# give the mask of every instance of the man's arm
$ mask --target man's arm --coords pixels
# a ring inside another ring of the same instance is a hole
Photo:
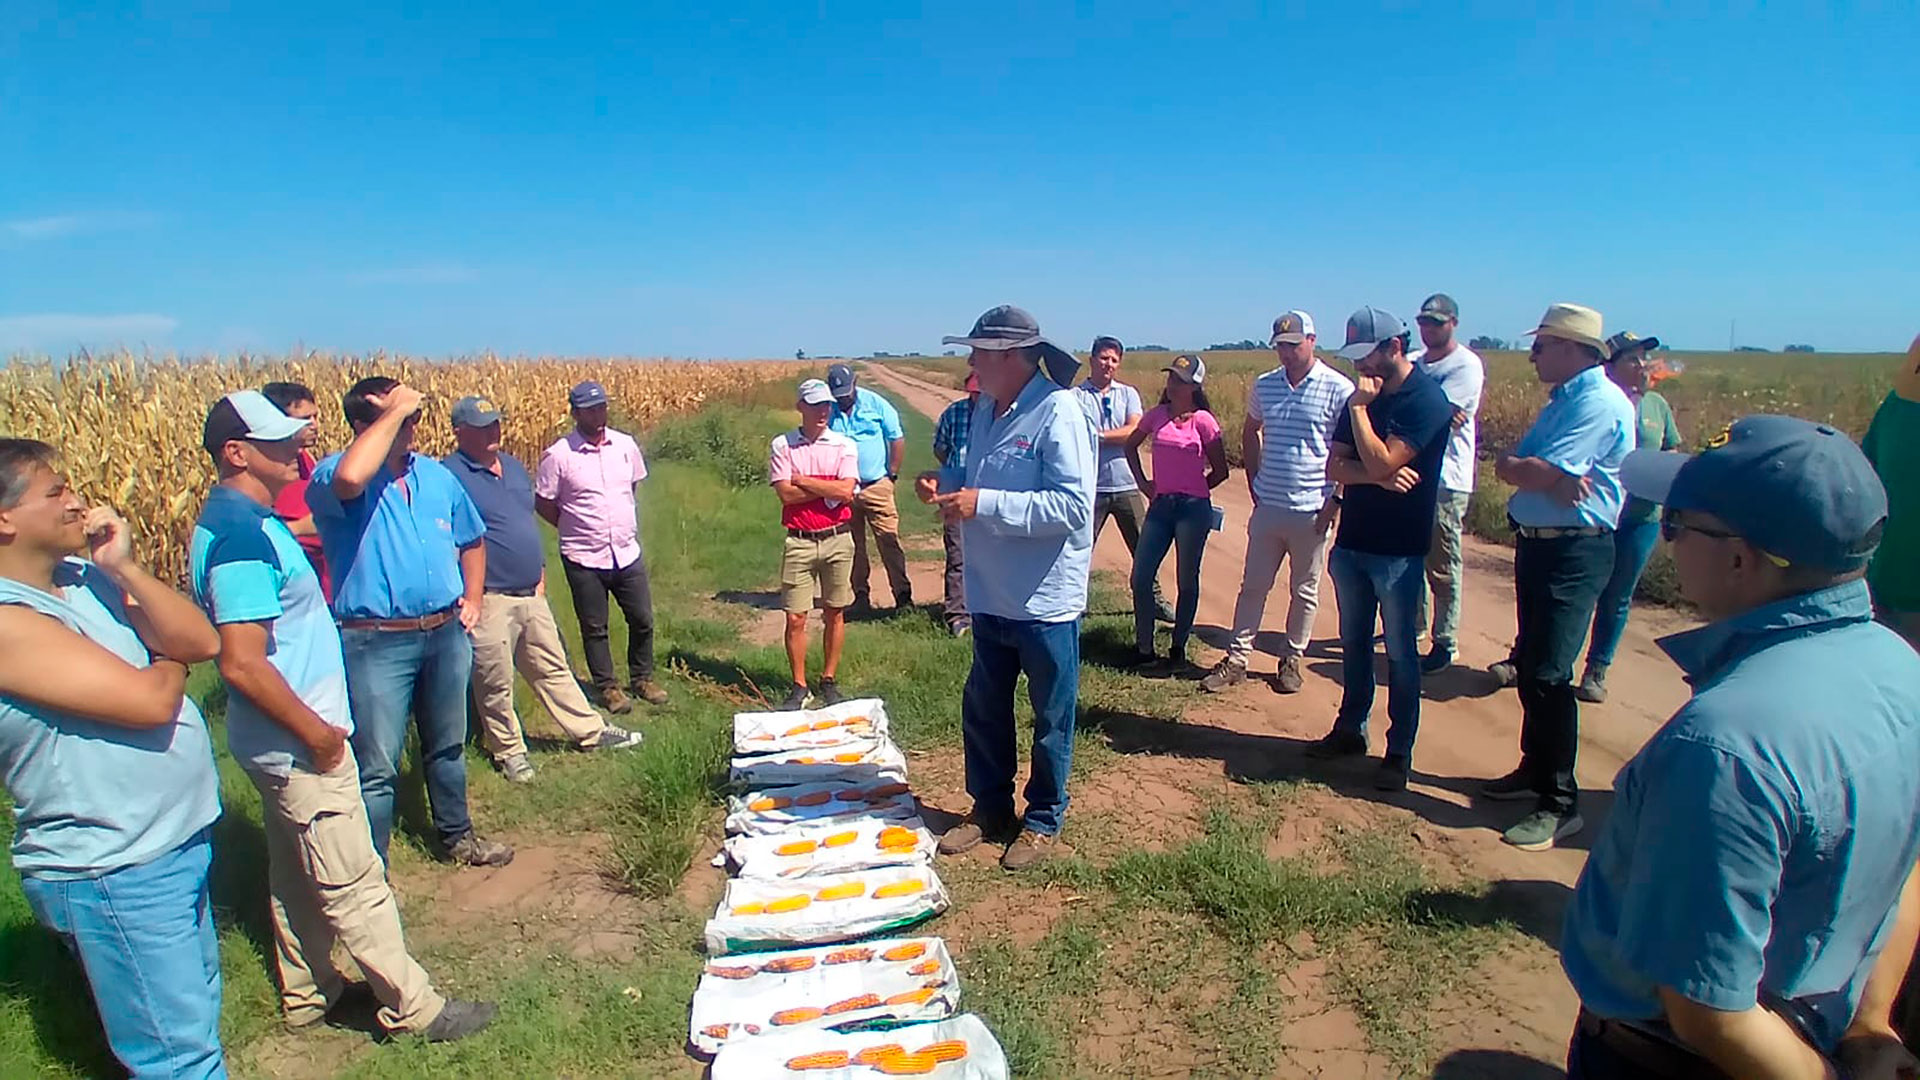
[[[1036,537],[1068,534],[1092,522],[1092,487],[1097,458],[1090,420],[1076,402],[1072,408],[1057,406],[1036,447],[1042,467],[1037,490],[1017,491],[985,488],[969,489],[934,497],[944,515],[979,519],[991,532]]]
[[[335,495],[343,502],[360,497],[385,462],[401,427],[408,418],[418,412],[423,402],[421,392],[400,384],[384,395],[369,396],[368,401],[382,410],[378,418],[355,438],[336,465],[330,485]]]
[[[463,594],[459,601],[459,618],[465,629],[472,631],[479,623],[483,613],[486,554],[483,540],[475,540],[459,550],[459,562],[463,583]]]
[[[339,766],[344,756],[345,736],[306,705],[270,661],[267,654],[269,634],[266,622],[236,622],[223,624],[219,631],[221,645],[218,668],[230,688],[254,704],[262,713],[301,741],[307,748],[315,769],[326,773]]]
[[[552,526],[558,527],[560,514],[557,500],[561,489],[561,473],[560,464],[551,449],[544,454],[536,467],[534,480],[535,510],[538,516]]]
[[[1620,435],[1618,418],[1597,405],[1588,405],[1575,414],[1559,433],[1526,456],[1509,453],[1496,460],[1496,475],[1505,482],[1522,490],[1553,495],[1569,505],[1579,502],[1591,485],[1587,475]],[[1633,444],[1630,426],[1625,435],[1629,447]]]
[[[1899,1037],[1893,1026],[1892,1010],[1920,939],[1920,865],[1909,873],[1894,913],[1894,920],[1864,989],[1855,1015],[1843,1038],[1886,1036]]]
[[[1742,1011],[1721,1011],[1695,1002],[1664,985],[1658,991],[1670,1025],[1683,1041],[1726,1073],[1744,1080],[1828,1080],[1838,1075],[1821,1055],[1807,1044],[1784,1018],[1758,1005]]]
[[[1130,395],[1125,405],[1126,413],[1123,425],[1109,431],[1096,431],[1100,445],[1124,446],[1137,430],[1144,413],[1138,402],[1137,395]]]
[[[157,657],[147,668],[137,668],[53,618],[20,605],[0,605],[0,693],[51,709],[130,729],[152,729],[173,723],[179,714],[187,676],[187,665],[171,658]]]
[[[1360,400],[1362,392],[1357,389],[1348,406],[1355,458],[1364,469],[1364,479],[1357,482],[1379,483],[1393,476],[1396,471],[1409,465],[1418,450],[1399,436],[1382,436],[1377,432],[1368,410],[1373,397]],[[1339,477],[1341,483],[1355,482]]]
[[[1262,422],[1253,411],[1249,411],[1243,423],[1241,433],[1241,446],[1244,471],[1250,493],[1254,490],[1263,451]]]
[[[557,527],[559,523],[559,510],[556,500],[535,496],[535,509],[538,516],[550,525]]]
[[[887,474],[891,477],[897,477],[900,471],[904,456],[905,441],[903,437],[890,440],[888,448]]]
[[[135,561],[131,549],[131,531],[125,520],[112,510],[96,507],[88,512],[85,522],[92,561],[123,593],[129,622],[145,646],[153,653],[189,664],[212,659],[219,651],[220,641],[202,610],[189,599],[151,575]]]
[[[775,481],[772,485],[784,504],[803,503],[823,498],[842,502],[851,500],[857,488],[857,481],[852,479],[833,479],[801,476],[797,475],[785,480]]]

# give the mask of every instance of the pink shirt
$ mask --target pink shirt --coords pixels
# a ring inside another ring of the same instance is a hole
[[[1143,414],[1137,429],[1150,435],[1152,450],[1152,476],[1155,494],[1181,494],[1208,498],[1206,447],[1221,441],[1221,429],[1215,417],[1209,411],[1199,410],[1182,423],[1171,420],[1167,406],[1159,405]]]
[[[858,447],[849,437],[829,429],[811,442],[806,441],[802,432],[796,429],[775,438],[771,444],[769,468],[770,483],[776,484],[798,476],[816,479],[858,480]],[[815,499],[808,502],[782,505],[782,522],[785,527],[815,531],[829,528],[850,521],[852,512],[851,503],[824,499]]]
[[[558,504],[559,553],[570,562],[593,569],[616,570],[630,565],[641,556],[633,486],[646,477],[648,468],[634,439],[608,427],[602,444],[589,443],[577,430],[552,444],[542,456],[534,481],[535,495]]]

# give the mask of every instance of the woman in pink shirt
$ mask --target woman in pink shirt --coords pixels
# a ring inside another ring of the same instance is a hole
[[[1143,416],[1125,446],[1126,457],[1141,491],[1152,500],[1136,547],[1132,583],[1136,621],[1136,663],[1155,662],[1153,588],[1159,568],[1170,548],[1176,549],[1177,589],[1171,648],[1163,673],[1176,674],[1188,670],[1187,646],[1199,599],[1201,557],[1215,518],[1209,492],[1227,478],[1229,469],[1221,429],[1203,389],[1205,366],[1198,356],[1179,355],[1165,369],[1167,385],[1158,405]],[[1140,447],[1150,439],[1152,443],[1153,476],[1149,480],[1142,467]]]

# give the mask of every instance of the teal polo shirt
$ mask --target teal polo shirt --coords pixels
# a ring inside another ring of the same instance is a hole
[[[385,463],[359,496],[343,502],[333,491],[332,482],[342,456],[334,453],[315,467],[308,491],[308,501],[334,583],[333,613],[340,619],[420,618],[450,608],[465,592],[459,564],[459,550],[482,541],[486,528],[470,496],[445,466],[419,454],[410,455],[405,471],[397,477]]]
[[[1830,1053],[1858,1004],[1908,874],[1920,855],[1920,656],[1894,632],[1873,622],[1867,586],[1859,581],[1797,596],[1659,642],[1694,686],[1694,695],[1617,775],[1615,802],[1585,866],[1566,916],[1561,951],[1564,970],[1586,1007],[1604,1018],[1658,1024],[1663,1014],[1656,987],[1667,985],[1694,1002],[1723,1011],[1749,1010],[1762,1000],[1784,1004]]]
[[[858,473],[861,484],[873,483],[888,476],[888,447],[891,441],[904,437],[904,430],[897,410],[887,399],[867,388],[855,388],[855,406],[851,411],[843,410],[836,399],[829,422],[829,428],[854,440],[858,453]]]
[[[1606,376],[1602,366],[1593,365],[1551,390],[1547,404],[1513,451],[1515,456],[1539,458],[1571,475],[1590,479],[1591,491],[1578,503],[1570,507],[1545,492],[1517,491],[1508,501],[1508,514],[1521,525],[1538,528],[1616,527],[1626,496],[1618,474],[1623,459],[1634,449],[1637,425],[1635,408],[1624,392]]]

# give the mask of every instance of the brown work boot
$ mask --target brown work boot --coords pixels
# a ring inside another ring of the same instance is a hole
[[[1278,692],[1288,694],[1297,693],[1302,689],[1303,681],[1300,659],[1297,655],[1289,655],[1280,659],[1275,685]]]
[[[650,705],[658,706],[667,704],[669,700],[667,692],[651,679],[642,679],[635,682],[631,688],[632,692]]]
[[[604,690],[602,694],[602,704],[609,712],[617,714],[626,714],[631,712],[633,705],[626,692],[617,687],[612,687]]]
[[[503,843],[479,837],[476,833],[469,831],[459,838],[447,849],[446,860],[458,864],[477,867],[488,866],[504,866],[511,862],[514,856],[513,848]]]
[[[1070,850],[1056,836],[1041,834],[1031,829],[1024,829],[1003,854],[1001,861],[1003,869],[1015,872],[1025,870],[1066,853]]]
[[[939,853],[946,855],[957,855],[972,849],[984,841],[1002,842],[1013,832],[1014,822],[1010,820],[997,820],[983,818],[976,813],[970,813],[968,817],[942,835],[937,846]]]

